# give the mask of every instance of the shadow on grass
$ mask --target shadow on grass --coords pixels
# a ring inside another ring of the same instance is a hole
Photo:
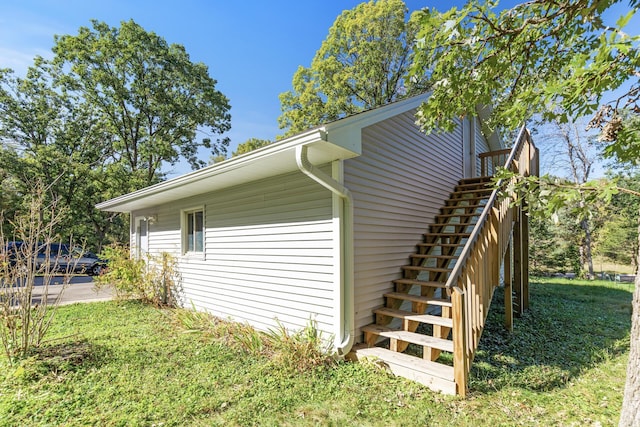
[[[37,381],[44,377],[51,376],[58,377],[73,373],[84,372],[103,363],[106,355],[106,350],[101,346],[92,343],[85,339],[62,343],[54,345],[45,345],[35,348],[30,351],[29,356],[19,361],[16,367],[15,374],[16,378],[26,382]]]
[[[545,391],[562,386],[585,370],[628,351],[631,316],[632,287],[604,282],[596,282],[541,279],[532,281],[530,288],[530,307],[521,318],[515,318],[513,334],[504,329],[504,292],[502,288],[496,290],[487,322],[472,368],[470,378],[470,387],[472,391],[488,392],[510,386],[539,391]]]

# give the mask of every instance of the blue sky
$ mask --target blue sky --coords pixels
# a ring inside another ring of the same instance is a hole
[[[239,144],[252,137],[271,139],[282,133],[277,124],[277,119],[280,114],[279,94],[290,89],[293,75],[299,65],[308,66],[336,18],[343,10],[351,9],[361,2],[357,0],[292,1],[276,0],[269,1],[183,0],[179,2],[136,0],[5,0],[0,3],[0,67],[13,68],[18,74],[23,74],[35,55],[50,57],[54,34],[76,34],[79,26],[90,26],[90,19],[97,19],[117,27],[121,21],[132,19],[149,31],[153,31],[170,42],[184,45],[192,60],[207,64],[211,76],[218,81],[217,88],[229,98],[231,106],[232,128],[228,135],[231,139],[230,152]],[[410,12],[438,2],[405,1]],[[188,171],[188,166],[179,164],[173,174]],[[206,161],[210,155],[203,151],[200,156]],[[455,3],[446,2],[447,8]]]
[[[193,62],[202,62],[208,65],[211,76],[218,81],[217,88],[229,98],[231,104],[232,128],[228,135],[231,139],[230,153],[240,143],[252,137],[270,139],[281,133],[276,121],[280,113],[279,94],[290,89],[293,75],[299,65],[308,66],[336,18],[343,10],[351,9],[362,1],[356,0],[273,0],[269,1],[197,0],[168,1],[160,0],[5,0],[0,3],[0,68],[12,68],[19,74],[23,74],[36,55],[50,57],[54,34],[76,34],[79,26],[90,26],[90,19],[97,19],[117,27],[121,21],[132,19],[149,31],[153,31],[170,42],[184,45]],[[445,10],[455,5],[462,5],[464,1],[404,0],[410,12],[428,6]],[[189,170],[188,166],[181,164],[174,168],[172,175],[183,173]],[[514,1],[503,1],[501,6],[514,5]],[[200,158],[208,160],[209,154],[203,151]]]

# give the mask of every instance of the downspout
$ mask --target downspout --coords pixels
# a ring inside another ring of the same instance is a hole
[[[339,355],[346,355],[351,349],[354,339],[352,331],[354,326],[354,301],[353,242],[353,201],[349,190],[330,176],[317,168],[309,161],[307,153],[308,146],[296,146],[296,160],[299,170],[339,197],[343,204],[343,208],[340,222],[342,250],[341,262],[341,273],[338,287],[339,303],[339,313],[335,341],[335,346]]]

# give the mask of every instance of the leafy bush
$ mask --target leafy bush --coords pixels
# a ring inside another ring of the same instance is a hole
[[[117,299],[138,299],[157,306],[175,306],[179,304],[181,278],[177,268],[177,263],[174,257],[164,252],[157,256],[147,255],[146,260],[132,258],[127,247],[120,245],[113,245],[104,248],[100,256],[107,261],[108,267],[104,273],[94,279],[95,285],[98,289],[105,286],[113,286]]]

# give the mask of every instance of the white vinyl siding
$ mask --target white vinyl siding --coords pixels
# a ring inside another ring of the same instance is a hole
[[[222,318],[245,322],[264,330],[275,327],[277,318],[287,327],[297,329],[304,327],[310,318],[316,319],[320,328],[328,335],[334,332],[334,296],[335,264],[333,244],[334,234],[331,193],[302,174],[297,172],[194,197],[157,208],[157,223],[150,228],[149,244],[151,253],[166,251],[178,256],[186,307],[195,306]],[[180,211],[198,205],[205,206],[204,257],[181,256]],[[330,172],[330,167],[326,166],[322,170]]]
[[[345,184],[354,197],[355,293],[356,329],[373,322],[372,309],[383,305],[383,293],[393,290],[392,280],[401,278],[401,266],[408,264],[409,257],[441,206],[463,174],[462,131],[460,125],[453,133],[425,135],[417,129],[413,112],[408,112],[362,130],[362,155],[344,162]]]
[[[178,258],[185,306],[206,310],[217,316],[251,324],[263,330],[275,327],[276,317],[288,328],[303,328],[310,318],[315,318],[321,330],[328,335],[335,333],[340,277],[339,199],[328,190],[299,172],[293,172],[217,191],[202,189],[204,194],[175,201],[153,208],[132,212],[132,218],[142,216],[154,219],[148,224],[148,247],[151,254],[169,252]],[[372,309],[383,305],[383,294],[393,289],[393,280],[401,277],[401,267],[409,263],[409,257],[463,174],[463,133],[460,125],[453,133],[424,135],[415,124],[414,112],[410,111],[362,128],[362,155],[343,161],[344,183],[354,198],[354,256],[356,330],[373,321]],[[194,208],[203,207],[203,252],[193,256],[183,251],[184,212]],[[467,132],[467,142],[475,143],[476,153],[488,151],[488,146],[477,125],[472,138]],[[358,138],[360,132],[340,128],[337,134],[328,128],[327,137]],[[331,164],[320,168],[329,175],[332,171]],[[135,228],[132,224],[132,244],[136,241]]]

